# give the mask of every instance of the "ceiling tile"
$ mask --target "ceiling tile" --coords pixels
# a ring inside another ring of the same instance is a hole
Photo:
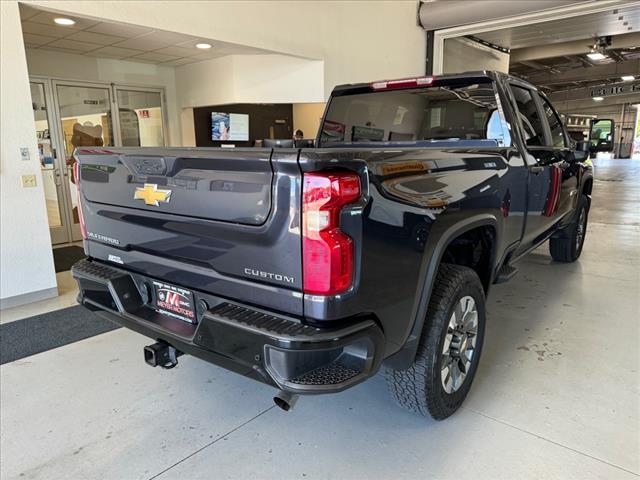
[[[57,47],[72,50],[79,52],[86,52],[91,51],[97,49],[101,47],[100,45],[87,43],[64,39],[59,39],[47,45],[53,47]]]
[[[27,21],[22,23],[22,27],[23,33],[27,33],[50,36],[52,37],[61,38],[69,35],[77,31],[75,30],[71,30],[66,27],[59,26],[54,24],[50,25],[41,24],[29,21]]]
[[[27,33],[23,33],[23,38],[26,46],[39,46],[57,40],[55,37],[51,37]]]
[[[175,60],[177,60],[179,57],[161,54],[153,52],[146,52],[148,53],[143,53],[134,57],[130,58],[130,60],[144,60],[156,62],[160,63],[161,62],[165,62]]]
[[[39,50],[47,50],[66,53],[78,55],[80,55],[83,53],[80,51],[71,49],[56,47],[52,47],[49,45],[45,45],[41,47],[39,47]]]
[[[132,38],[126,40],[118,43],[115,45],[124,48],[130,48],[142,50],[153,50],[170,46],[166,42],[162,42],[152,38],[147,38],[147,35],[145,35],[140,37]]]
[[[123,48],[110,46],[106,46],[108,47],[101,48],[91,52],[97,56],[101,56],[111,58],[117,58],[122,59],[143,53],[143,51]]]
[[[191,63],[194,63],[200,61],[191,57],[187,57],[185,58],[178,58],[178,59],[167,62],[163,62],[162,65],[173,66],[179,66]]]
[[[173,56],[184,57],[194,56],[202,53],[202,50],[196,49],[195,47],[191,48],[186,48],[174,46],[169,46],[171,47],[167,47],[160,49],[154,51],[157,53],[159,53]]]
[[[19,8],[21,20],[24,21],[40,13],[40,11],[22,3],[19,3]]]
[[[200,38],[192,37],[193,38],[188,38],[181,40],[183,41],[176,42],[176,45],[181,47],[188,48],[195,48],[195,45],[199,43],[208,43],[215,47],[218,42],[214,42],[210,40]]]
[[[65,37],[68,39],[83,42],[87,42],[97,44],[106,45],[110,45],[124,40],[124,38],[119,36],[108,35],[95,33],[91,32],[81,31]]]
[[[168,47],[168,45],[174,45],[183,42],[191,40],[196,38],[189,35],[187,35],[173,32],[157,30],[145,36],[148,38],[151,38],[160,42],[166,43]]]
[[[117,46],[145,50],[154,50],[167,47],[173,45],[179,41],[184,41],[190,37],[187,36],[170,32],[158,31],[153,31],[153,32],[134,38],[128,39],[117,44]]]
[[[132,62],[142,63],[151,64],[156,64],[161,63],[153,60],[148,60],[141,58],[134,57],[130,57],[122,60],[125,60],[123,61]]]
[[[87,28],[98,23],[97,21],[84,18],[82,18],[64,13],[57,13],[45,11],[41,11],[36,15],[31,17],[29,20],[33,22],[49,25],[55,25],[54,19],[60,17],[73,19],[76,23],[73,25],[64,27],[63,28],[81,30]]]
[[[134,25],[110,23],[99,23],[87,29],[90,32],[124,37],[126,38],[130,38],[152,32],[152,29]]]

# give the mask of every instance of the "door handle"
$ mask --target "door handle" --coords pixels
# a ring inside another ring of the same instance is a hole
[[[540,165],[533,165],[535,166],[531,166],[530,169],[531,173],[537,175],[543,172],[544,171],[544,167]]]

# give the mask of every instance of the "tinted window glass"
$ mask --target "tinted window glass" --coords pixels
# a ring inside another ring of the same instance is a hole
[[[591,139],[594,144],[599,140],[611,141],[612,137],[611,133],[613,128],[612,120],[608,119],[597,119],[592,121],[591,132]]]
[[[496,94],[492,83],[477,84],[465,84],[398,90],[393,90],[337,96],[332,99],[322,129],[321,143],[325,145],[356,142],[372,143],[379,142],[484,142],[491,146],[506,146],[511,144],[508,128],[498,113]]]
[[[558,148],[562,148],[566,146],[566,143],[562,123],[556,112],[554,111],[549,103],[546,99],[542,99],[545,113],[550,129],[551,136],[552,146]]]
[[[511,88],[515,98],[520,119],[524,132],[526,144],[529,146],[544,146],[545,144],[542,122],[533,96],[530,90],[520,87],[512,85]]]

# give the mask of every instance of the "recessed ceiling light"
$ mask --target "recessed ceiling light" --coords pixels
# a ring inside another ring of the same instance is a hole
[[[592,60],[602,60],[606,58],[606,57],[603,53],[599,52],[591,52],[587,54],[587,57]]]
[[[631,81],[635,80],[635,76],[633,75],[624,75],[620,77],[624,81]]]
[[[211,44],[207,43],[199,43],[194,46],[199,49],[209,49],[213,46]]]
[[[68,26],[74,25],[76,22],[73,20],[69,18],[60,17],[54,19],[54,22],[59,25]]]
[[[594,97],[591,98],[595,101],[603,101],[604,99],[604,97],[598,96]]]

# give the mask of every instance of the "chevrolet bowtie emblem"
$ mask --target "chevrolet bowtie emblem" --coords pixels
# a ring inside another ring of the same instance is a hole
[[[171,195],[171,190],[166,190],[158,189],[157,184],[146,184],[145,182],[144,187],[137,187],[134,195],[134,199],[139,200],[144,200],[145,204],[148,205],[159,206],[159,202],[169,203]]]

